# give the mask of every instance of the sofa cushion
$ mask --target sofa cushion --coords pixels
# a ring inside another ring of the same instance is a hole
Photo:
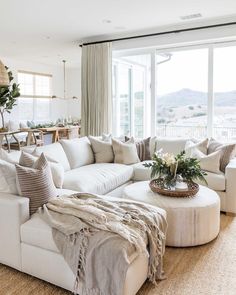
[[[46,157],[49,157],[60,163],[63,167],[65,171],[71,170],[70,169],[70,165],[65,152],[64,152],[63,148],[60,143],[52,143],[54,144],[46,145],[41,147],[37,147],[34,152],[34,155],[39,156],[40,156],[42,152],[43,152]]]
[[[134,171],[133,174],[133,180],[136,181],[145,181],[150,180],[151,176],[151,169],[149,169],[143,166],[144,163],[150,163],[154,161],[145,161],[143,162],[137,163],[133,165],[132,166]]]
[[[51,172],[54,184],[57,188],[62,188],[62,187],[64,180],[64,169],[62,165],[58,162],[48,157],[46,157],[47,160],[50,167]],[[22,151],[21,156],[19,160],[19,164],[22,166],[29,167],[33,167],[33,166],[38,159],[38,157],[28,153]]]
[[[225,191],[226,187],[226,181],[224,173],[217,174],[215,173],[207,172],[207,176],[206,174],[205,178],[208,184],[208,187],[216,191]],[[200,181],[195,181],[200,184],[205,185],[207,185]]]
[[[82,166],[87,165],[94,163],[94,157],[90,142],[89,141],[87,137],[83,137],[81,138],[76,138],[69,140],[60,140],[60,142],[66,154],[70,164],[71,169],[73,169],[78,168]]]
[[[91,145],[92,149],[94,153],[96,163],[110,163],[114,162],[114,155],[112,146],[111,142],[105,141],[103,141],[92,136],[89,136],[89,138]]]
[[[44,221],[38,216],[40,215],[36,213],[31,216],[31,217],[28,221],[21,225],[21,241],[24,243],[59,253],[59,251],[53,239],[51,227]],[[59,196],[64,195],[70,195],[77,192],[69,190],[59,189],[58,188],[57,193]]]
[[[29,207],[30,211],[30,215],[36,212],[38,208],[45,204],[52,198],[57,198],[57,193],[56,188],[53,182],[52,176],[49,164],[46,158],[42,152],[42,155],[37,159],[32,168],[30,167],[26,167],[16,164],[16,172],[20,187],[21,195],[30,199]]]
[[[121,141],[112,138],[112,145],[115,157],[114,160],[115,163],[126,164],[128,165],[140,162],[140,159],[139,159],[136,147],[133,136],[128,142],[125,143]]]
[[[175,155],[176,155],[185,149],[185,147],[187,139],[179,138],[156,138],[154,152],[159,150],[162,149],[163,153],[172,153]],[[153,146],[153,143],[152,144]]]
[[[89,165],[74,169],[65,173],[63,188],[69,189],[82,192],[87,192],[99,194],[106,194],[111,191],[130,180],[133,175],[133,167],[120,164],[106,163],[97,163],[95,164]]]
[[[224,191],[226,188],[226,182],[225,175],[222,173],[219,174],[208,172],[205,178],[208,184],[208,187],[214,190],[219,191]],[[147,163],[152,161],[146,161],[144,162],[139,163],[132,165],[132,166],[134,170],[133,180],[136,181],[143,181],[150,180],[151,176],[151,169],[149,169],[143,166],[143,163]],[[205,185],[204,183],[196,181],[200,184]]]

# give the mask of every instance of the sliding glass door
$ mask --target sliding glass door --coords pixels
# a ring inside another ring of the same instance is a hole
[[[140,55],[138,56],[127,56],[114,60],[113,65],[113,133],[119,136],[121,135],[132,136],[139,138],[145,137],[146,129],[146,122],[148,115],[147,106],[150,99],[150,81],[147,79],[150,75],[150,57],[145,55],[145,56]]]

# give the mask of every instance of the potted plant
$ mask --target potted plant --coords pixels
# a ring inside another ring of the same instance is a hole
[[[11,113],[11,111],[16,104],[16,98],[20,96],[20,91],[19,84],[14,83],[12,82],[14,78],[12,72],[7,69],[9,68],[5,67],[7,71],[9,79],[9,83],[10,82],[8,86],[0,86],[0,111],[2,126],[0,129],[0,132],[4,132],[7,131],[7,127],[6,129],[5,124],[4,116],[5,112],[10,113]]]
[[[151,177],[154,181],[155,185],[157,185],[162,189],[173,191],[179,189],[188,189],[190,185],[194,184],[194,181],[199,180],[207,183],[204,176],[207,175],[201,168],[198,159],[190,157],[186,157],[185,151],[183,151],[176,156],[172,154],[166,153],[162,153],[162,151],[157,151],[154,155],[151,163],[144,163],[143,165],[146,167],[151,168]]]

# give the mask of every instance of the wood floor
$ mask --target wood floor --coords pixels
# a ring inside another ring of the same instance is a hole
[[[137,295],[198,295],[202,294],[207,295],[236,295],[236,218],[221,214],[221,232],[217,239],[207,245],[182,249],[178,248],[167,248],[165,256],[164,265],[167,279],[159,283],[155,288],[149,283],[145,283]],[[27,275],[5,266],[0,265],[0,295],[67,295],[71,293],[47,283]]]

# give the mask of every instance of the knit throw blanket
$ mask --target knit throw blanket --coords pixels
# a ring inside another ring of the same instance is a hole
[[[133,255],[147,255],[149,259],[148,278],[152,283],[156,284],[158,280],[163,279],[163,258],[165,247],[165,238],[167,227],[166,219],[163,215],[163,211],[156,207],[128,200],[83,193],[79,193],[69,196],[63,196],[51,200],[38,211],[40,215],[53,229],[53,238],[59,250],[74,273],[76,278],[74,293],[82,295],[122,295],[125,282],[126,272],[131,262],[129,258]]]

